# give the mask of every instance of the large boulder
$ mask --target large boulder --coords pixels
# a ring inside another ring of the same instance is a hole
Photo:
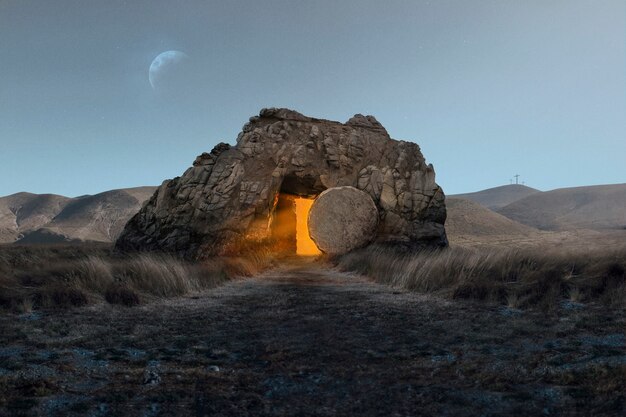
[[[375,238],[379,217],[378,210],[370,195],[351,186],[331,188],[323,192],[317,197],[310,210],[308,218],[308,227],[310,236],[322,252],[335,255],[345,253],[357,248],[364,246]]]
[[[391,139],[383,126],[372,116],[356,115],[344,124],[305,116],[291,109],[264,109],[244,126],[235,146],[221,143],[209,153],[202,153],[182,176],[164,182],[138,214],[130,220],[117,242],[117,248],[123,250],[164,251],[195,259],[220,254],[238,253],[252,245],[265,244],[272,239],[279,196],[285,194],[313,197],[332,187],[351,186],[368,194],[378,210],[378,225],[373,241],[416,248],[448,245],[444,225],[446,214],[444,193],[435,182],[433,165],[427,164],[417,144]]]

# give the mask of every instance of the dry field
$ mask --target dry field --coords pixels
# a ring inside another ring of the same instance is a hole
[[[360,273],[373,279],[379,283],[420,293],[431,294],[454,300],[464,299],[481,301],[513,308],[538,309],[546,312],[557,310],[562,303],[595,303],[608,308],[623,309],[626,305],[626,247],[610,249],[590,249],[584,250],[575,247],[567,249],[542,246],[519,248],[452,247],[445,250],[427,251],[416,254],[403,254],[384,247],[371,246],[344,256],[337,260],[340,269]]]
[[[115,253],[109,244],[85,244],[81,245],[53,245],[49,246],[31,245],[0,245],[0,308],[11,311],[27,313],[33,310],[77,307],[104,302],[132,306],[206,290],[214,287],[233,277],[252,276],[272,266],[274,261],[271,255],[262,251],[250,251],[246,257],[213,259],[200,264],[181,261],[173,256],[156,254],[139,254],[124,256]]]
[[[282,259],[279,263],[262,253],[247,259],[220,259],[200,266],[161,256],[119,257],[106,246],[88,247],[4,247],[0,252],[0,292],[3,311],[0,315],[0,415],[49,416],[123,416],[222,415],[255,416],[330,415],[397,416],[434,415],[486,416],[561,415],[623,415],[625,399],[626,345],[623,296],[626,264],[623,250],[581,252],[467,247],[429,254],[401,255],[376,247],[331,260]]]

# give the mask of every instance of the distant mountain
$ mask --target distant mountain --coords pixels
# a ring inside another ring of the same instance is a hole
[[[0,198],[0,242],[11,242],[17,240],[24,234],[36,230],[50,222],[55,216],[59,214],[72,199],[58,195],[46,194],[17,193],[9,196]]]
[[[488,189],[481,191],[470,193],[451,195],[449,197],[465,199],[466,200],[470,200],[490,209],[495,210],[505,206],[533,194],[540,193],[540,191],[524,185],[513,184]]]
[[[23,243],[52,243],[78,240],[108,242],[115,240],[128,220],[140,209],[142,205],[154,192],[157,187],[140,187],[103,192],[97,195],[74,198],[52,195],[41,195],[22,193],[0,198],[0,243],[18,242]]]
[[[447,197],[446,202],[448,216],[445,227],[449,238],[452,242],[461,239],[487,237],[491,236],[526,237],[539,233],[539,230],[517,222],[493,211],[473,201],[457,198]]]
[[[626,184],[567,188],[543,192],[521,185],[509,185],[472,193],[449,196],[446,200],[448,216],[445,226],[451,242],[492,241],[534,238],[544,230],[563,231],[586,229],[605,230],[626,228]],[[110,242],[115,240],[127,222],[153,194],[157,187],[140,187],[103,192],[99,194],[70,198],[57,195],[20,193],[0,198],[0,243],[50,243],[80,241]]]
[[[593,186],[558,189],[546,192],[535,193],[496,210],[501,214],[511,219],[530,226],[546,230],[557,230],[590,229],[601,230],[626,228],[626,184]]]

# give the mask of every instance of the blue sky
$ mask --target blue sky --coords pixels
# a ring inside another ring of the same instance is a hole
[[[137,0],[0,0],[0,196],[22,191],[55,193],[72,196],[140,185],[156,185],[183,172],[200,152],[210,150],[219,140],[233,143],[243,124],[262,107],[289,107],[311,116],[344,121],[356,113],[373,114],[395,138],[419,142],[427,160],[435,165],[438,181],[447,193],[462,193],[505,184],[518,172],[526,184],[543,190],[569,186],[626,182],[626,3],[622,0],[441,0],[283,1]],[[186,52],[190,71],[186,84],[175,84],[178,94],[163,95],[151,88],[147,75],[151,61],[166,49]]]

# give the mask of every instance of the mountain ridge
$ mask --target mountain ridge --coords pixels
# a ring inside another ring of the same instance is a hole
[[[448,197],[464,199],[473,201],[492,210],[503,207],[528,196],[537,193],[541,193],[541,191],[521,184],[510,184],[486,189],[474,192],[449,195]]]
[[[37,194],[25,192],[16,193],[5,197],[0,197],[0,243],[53,243],[67,241],[90,241],[109,242],[114,240],[130,217],[138,211],[145,200],[151,196],[156,188],[147,186],[106,191],[93,195],[89,195],[72,198],[53,194]]]
[[[447,196],[448,218],[446,228],[451,239],[473,237],[486,238],[500,236],[527,238],[546,231],[561,231],[586,229],[599,231],[608,230],[622,230],[626,228],[626,183],[562,188],[548,191],[541,191],[521,185],[507,185],[470,193],[451,195]],[[147,186],[111,190],[92,195],[86,195],[72,198],[54,194],[15,193],[5,197],[0,197],[0,243],[47,243],[87,241],[110,242],[115,240],[127,222],[153,194],[157,187]]]
[[[511,219],[529,226],[544,230],[564,230],[581,229],[604,230],[626,228],[626,183],[622,184],[611,184],[562,188],[533,194],[500,208],[496,209],[497,212]]]

